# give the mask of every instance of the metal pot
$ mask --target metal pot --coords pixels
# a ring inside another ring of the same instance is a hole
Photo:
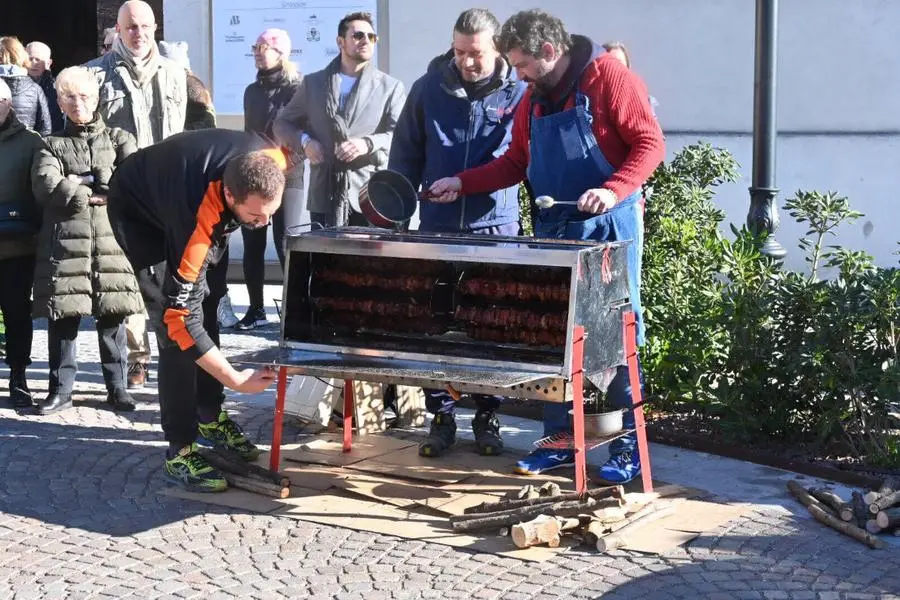
[[[623,428],[624,409],[617,409],[612,411],[598,414],[584,414],[585,437],[590,438],[600,438],[620,432]],[[569,410],[570,420],[574,417],[574,410]]]
[[[390,170],[382,170],[374,173],[370,179],[361,189],[359,193],[359,203],[361,211],[371,224],[385,228],[392,228],[411,219],[416,209],[420,197],[409,180],[401,174]]]

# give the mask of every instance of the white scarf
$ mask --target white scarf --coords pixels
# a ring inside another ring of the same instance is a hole
[[[132,74],[132,78],[137,87],[142,87],[152,80],[159,67],[160,59],[157,44],[153,43],[149,52],[146,57],[142,58],[135,57],[125,44],[121,36],[117,36],[113,44],[113,50],[122,60],[127,66]]]

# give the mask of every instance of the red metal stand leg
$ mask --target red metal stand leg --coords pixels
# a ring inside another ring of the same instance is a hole
[[[354,384],[353,380],[348,379],[344,381],[344,391],[343,396],[344,400],[343,411],[343,452],[350,452],[352,448],[352,431],[353,415],[355,407]]]
[[[629,380],[633,405],[639,404],[642,400],[636,339],[637,323],[633,312],[625,312],[624,317],[626,359],[629,370]],[[653,487],[649,453],[643,409],[640,407],[633,409],[639,458],[641,465],[641,476],[644,493],[649,493],[653,491]]]
[[[578,493],[585,493],[587,489],[586,449],[584,423],[583,371],[584,327],[576,326],[573,332],[572,371],[571,378],[573,397],[573,426],[575,461],[576,483],[576,489]]]
[[[270,455],[270,469],[274,471],[278,471],[280,466],[280,449],[282,437],[284,409],[286,390],[287,371],[285,367],[280,367],[278,371],[276,401],[275,406],[272,439],[272,443]]]

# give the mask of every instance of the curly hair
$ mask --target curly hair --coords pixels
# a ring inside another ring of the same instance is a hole
[[[228,161],[223,177],[223,183],[229,190],[238,204],[243,203],[250,194],[257,195],[267,200],[273,200],[282,193],[285,183],[285,176],[276,161],[264,151],[253,151],[233,157]]]
[[[499,49],[505,53],[512,49],[517,49],[526,54],[535,57],[540,57],[542,47],[544,43],[550,43],[561,53],[565,53],[570,49],[572,44],[570,35],[561,20],[548,13],[538,10],[519,11],[512,16],[504,23],[499,38]]]

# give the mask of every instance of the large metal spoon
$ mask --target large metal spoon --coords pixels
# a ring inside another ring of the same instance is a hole
[[[545,209],[550,208],[555,205],[577,205],[577,201],[556,201],[551,197],[546,195],[542,195],[535,199],[535,205],[540,208]]]

